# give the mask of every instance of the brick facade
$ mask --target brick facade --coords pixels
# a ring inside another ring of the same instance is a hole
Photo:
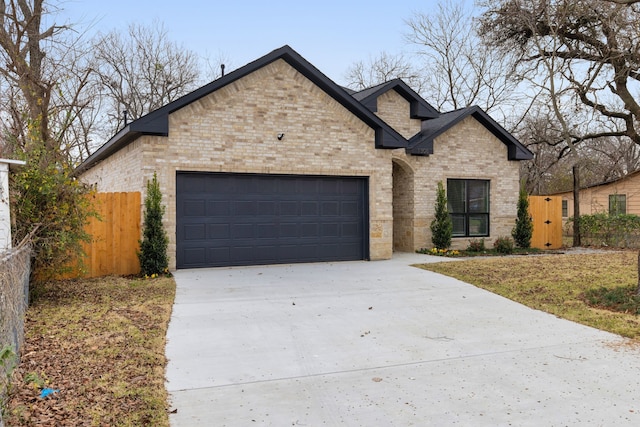
[[[175,269],[176,237],[176,171],[225,172],[348,176],[369,177],[369,251],[371,260],[391,258],[393,250],[410,251],[423,247],[431,247],[429,225],[433,217],[437,182],[449,178],[475,178],[491,180],[491,238],[509,234],[515,219],[519,177],[517,161],[507,161],[507,147],[471,116],[435,139],[435,153],[430,156],[410,156],[402,149],[376,149],[374,131],[367,125],[310,80],[283,60],[277,60],[169,114],[169,136],[142,136],[84,173],[82,179],[97,186],[98,191],[142,191],[144,197],[146,182],[156,171],[167,209],[164,222],[169,238],[170,268]],[[407,138],[420,131],[420,120],[409,119],[409,103],[395,92],[389,91],[378,99],[378,115]],[[469,239],[455,239],[454,247],[466,247]]]
[[[418,119],[410,119],[410,103],[394,91],[387,91],[377,98],[377,115],[390,125],[402,135],[406,138],[410,138],[419,132],[421,127],[421,121]]]

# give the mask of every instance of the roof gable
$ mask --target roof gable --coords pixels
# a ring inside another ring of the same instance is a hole
[[[406,148],[408,144],[407,140],[395,130],[374,114],[343,88],[332,81],[290,47],[286,45],[254,61],[152,112],[130,123],[126,126],[84,161],[78,168],[76,172],[81,173],[117,151],[142,135],[152,135],[167,136],[169,132],[169,115],[174,112],[259,69],[279,59],[283,60],[299,72],[374,130],[376,148]]]
[[[429,120],[423,121],[422,131],[410,139],[407,153],[415,155],[428,155],[434,153],[434,139],[456,125],[467,117],[472,116],[493,134],[497,138],[507,146],[508,152],[508,160],[529,160],[533,158],[533,154],[529,150],[478,106],[473,106],[446,113],[442,113],[439,117]]]
[[[370,88],[365,89],[359,92],[354,93],[351,95],[366,107],[373,112],[377,112],[377,99],[383,94],[391,90],[395,90],[402,97],[410,103],[410,118],[415,119],[432,119],[439,116],[439,112],[427,102],[404,82],[399,79],[395,79]]]

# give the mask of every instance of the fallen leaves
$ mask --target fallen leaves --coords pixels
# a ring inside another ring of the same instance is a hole
[[[51,282],[43,286],[27,313],[25,342],[22,351],[21,362],[14,372],[5,418],[6,425],[15,426],[61,426],[168,425],[167,396],[164,384],[164,368],[166,364],[164,353],[166,330],[175,293],[175,282],[170,277],[143,281],[133,279],[111,277],[92,280]],[[41,398],[44,389],[57,390]]]

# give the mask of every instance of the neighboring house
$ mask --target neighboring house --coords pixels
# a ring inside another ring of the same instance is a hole
[[[399,79],[357,93],[338,86],[288,46],[283,47],[133,122],[96,151],[77,169],[83,181],[96,185],[99,191],[145,191],[147,181],[156,171],[167,209],[164,222],[169,238],[170,269],[176,268],[323,261],[389,259],[394,251],[409,251],[432,246],[429,226],[433,218],[438,180],[446,184],[454,222],[453,248],[465,248],[471,238],[486,238],[488,242],[511,232],[516,216],[519,182],[519,160],[531,159],[532,154],[477,106],[441,114]]]
[[[633,214],[640,215],[640,171],[636,171],[618,179],[590,186],[580,190],[580,215],[589,215],[598,213],[621,214]],[[562,212],[563,218],[573,217],[573,205],[574,201],[573,192],[558,193],[553,195],[562,197]]]

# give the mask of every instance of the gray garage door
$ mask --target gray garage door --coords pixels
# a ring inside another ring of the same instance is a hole
[[[368,257],[368,194],[366,178],[313,176],[178,172],[177,180],[177,268],[189,268],[326,261],[361,260]]]

